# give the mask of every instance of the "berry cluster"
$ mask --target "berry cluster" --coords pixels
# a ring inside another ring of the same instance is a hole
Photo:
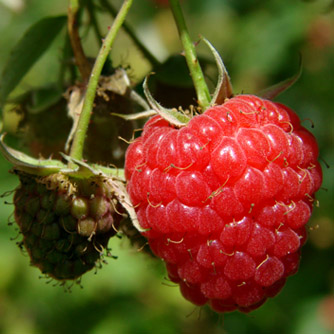
[[[159,116],[152,117],[146,124],[141,136],[130,145],[126,154],[125,172],[128,183],[128,191],[142,228],[153,252],[165,261],[170,280],[179,284],[184,297],[197,305],[209,304],[218,313],[237,309],[247,312],[260,306],[267,298],[276,295],[284,285],[286,278],[297,271],[300,257],[299,251],[306,239],[305,225],[310,217],[314,201],[314,193],[319,189],[322,179],[321,169],[318,161],[318,147],[312,134],[301,125],[298,116],[290,109],[280,104],[249,95],[239,95],[192,118],[186,126],[177,129]]]
[[[23,237],[22,243],[30,255],[32,264],[40,268],[41,272],[59,280],[76,279],[95,266],[99,262],[110,239],[116,232],[120,216],[116,214],[115,209],[116,204],[113,192],[103,181],[102,177],[93,177],[87,180],[74,179],[60,173],[44,177],[39,177],[20,172],[19,174],[21,183],[14,194],[15,214],[15,219],[18,224]]]

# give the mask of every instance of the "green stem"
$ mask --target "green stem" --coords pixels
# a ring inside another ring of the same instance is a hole
[[[144,56],[151,64],[153,67],[160,65],[160,62],[156,58],[147,48],[141,41],[137,36],[132,28],[125,22],[123,25],[123,28],[137,46]],[[110,3],[106,0],[100,0],[102,6],[106,8],[114,18],[117,12]]]
[[[185,21],[179,1],[180,0],[169,0],[169,2],[174,18],[179,34],[181,42],[183,46],[186,60],[195,88],[197,96],[199,106],[204,110],[208,108],[210,104],[211,99],[209,90],[204,78],[204,75],[198,60],[196,52],[195,47],[190,37]]]
[[[81,161],[83,157],[83,149],[86,135],[92,111],[99,79],[104,64],[107,58],[114,40],[126,17],[132,4],[133,0],[124,0],[123,4],[116,17],[111,27],[104,40],[94,65],[90,76],[82,110],[80,115],[76,132],[74,136],[73,142],[70,153],[70,156]]]

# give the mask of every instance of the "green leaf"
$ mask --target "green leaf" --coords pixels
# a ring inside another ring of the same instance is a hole
[[[67,18],[66,16],[59,16],[55,17],[48,17],[42,19],[30,27],[18,43],[14,46],[9,59],[3,71],[0,83],[0,104],[4,103],[11,92],[17,85],[38,59],[48,48],[66,22]]]

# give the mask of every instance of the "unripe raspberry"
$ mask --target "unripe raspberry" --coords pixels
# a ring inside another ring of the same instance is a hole
[[[18,172],[21,183],[14,194],[15,214],[15,219],[18,224],[23,237],[21,244],[26,248],[30,256],[32,265],[39,267],[42,273],[59,280],[76,279],[95,266],[100,261],[109,240],[116,232],[121,216],[116,213],[117,202],[113,192],[108,185],[104,183],[104,177],[93,176],[88,179],[81,179],[73,178],[61,173],[52,174],[45,177],[34,176],[23,172]]]

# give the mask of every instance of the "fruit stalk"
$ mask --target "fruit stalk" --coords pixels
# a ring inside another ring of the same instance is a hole
[[[78,123],[77,129],[73,141],[70,153],[70,156],[75,159],[82,160],[84,143],[90,119],[99,78],[104,64],[106,60],[116,36],[124,21],[131,7],[133,0],[125,0],[106,36],[101,47],[90,76],[87,88],[83,106]]]
[[[211,98],[210,97],[210,93],[204,78],[204,75],[198,60],[194,44],[191,39],[185,21],[179,1],[180,0],[169,0],[169,2],[179,34],[181,42],[183,46],[186,60],[195,88],[197,96],[199,106],[205,111],[209,106]]]
[[[68,32],[75,59],[81,75],[83,81],[87,82],[89,77],[91,68],[89,63],[84,53],[80,39],[77,23],[77,16],[79,9],[79,0],[70,0],[68,8],[68,23],[67,21]]]
[[[152,66],[158,66],[160,63],[158,59],[153,55],[141,41],[137,36],[132,28],[125,22],[124,21],[123,28],[125,31],[133,41],[135,44],[143,54],[147,60],[151,63]],[[110,13],[112,17],[116,16],[117,12],[113,6],[106,0],[100,0],[102,6]]]

